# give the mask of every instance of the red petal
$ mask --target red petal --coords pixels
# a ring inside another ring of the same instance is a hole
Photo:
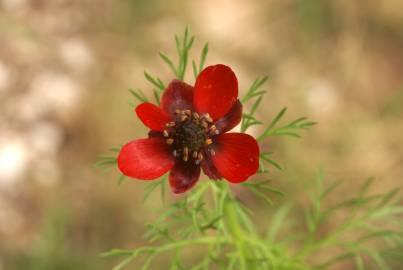
[[[220,132],[221,134],[231,130],[232,129],[240,123],[242,116],[242,106],[241,102],[238,99],[237,101],[233,106],[230,111],[216,122],[215,121],[215,125]]]
[[[146,180],[151,180],[161,176],[171,169],[174,164],[174,159],[169,150],[168,146],[162,138],[155,137],[153,138],[133,140],[122,147],[118,157],[118,166],[120,170],[124,175],[135,178]]]
[[[162,96],[161,101],[161,106],[163,110],[173,115],[176,109],[184,110],[187,109],[193,109],[193,87],[179,80],[173,80],[168,86]]]
[[[206,175],[211,179],[218,180],[216,179],[221,179],[222,177],[213,163],[211,159],[211,154],[206,151],[204,153],[204,158],[201,163],[201,167],[205,175]]]
[[[215,121],[227,113],[232,107],[237,100],[238,92],[238,84],[237,79],[233,71],[227,66],[219,64],[219,65],[210,66],[204,69],[198,76],[196,80],[193,103],[197,111],[202,114],[208,112]]]
[[[172,191],[177,194],[185,192],[194,186],[198,180],[200,175],[200,166],[196,165],[195,163],[190,161],[186,162],[182,161],[177,161],[175,165],[172,169],[169,176],[169,181]]]
[[[257,172],[259,165],[259,148],[256,140],[252,136],[241,133],[226,133],[217,137],[214,148],[216,154],[212,156],[213,162],[219,172],[224,178],[233,183],[239,183],[245,181],[249,177]]]
[[[165,124],[171,121],[171,117],[164,111],[159,107],[153,104],[147,102],[141,104],[137,106],[135,110],[138,116],[145,126],[149,127],[151,130],[158,131],[163,131],[165,128]]]

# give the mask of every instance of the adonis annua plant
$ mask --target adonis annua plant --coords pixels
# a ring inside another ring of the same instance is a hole
[[[283,196],[282,192],[271,186],[268,177],[271,169],[283,169],[261,145],[265,140],[282,136],[300,137],[300,131],[316,124],[304,118],[299,118],[286,124],[282,123],[287,109],[281,110],[267,125],[254,117],[266,92],[262,88],[268,77],[256,79],[243,97],[239,97],[237,74],[226,64],[205,65],[208,49],[207,43],[203,48],[199,61],[188,63],[194,39],[187,29],[181,38],[175,36],[178,58],[177,66],[166,54],[160,53],[162,60],[173,72],[172,80],[167,84],[146,72],[144,77],[152,84],[155,102],[151,102],[140,89],[130,91],[139,103],[135,108],[138,118],[150,131],[142,138],[135,138],[121,147],[110,149],[114,154],[100,157],[97,166],[114,165],[123,173],[119,183],[128,178],[149,181],[144,198],[159,188],[164,201],[167,185],[177,199],[169,205],[162,206],[159,218],[149,223],[146,235],[149,245],[134,247],[130,249],[115,249],[101,254],[108,257],[114,256],[122,258],[113,270],[130,269],[130,263],[137,259],[142,262],[141,269],[190,269],[195,270],[218,269],[239,269],[243,270],[264,269],[284,270],[315,269],[334,269],[338,264],[359,269],[392,269],[402,257],[402,219],[403,207],[397,203],[398,188],[384,194],[368,194],[372,179],[367,180],[357,195],[348,197],[344,193],[339,202],[327,203],[327,196],[338,192],[340,181],[327,184],[321,171],[316,177],[314,191],[306,191],[310,198],[310,204],[302,206],[285,203],[281,205],[272,203],[271,196]],[[256,228],[257,218],[238,196],[240,192],[248,192],[257,196],[266,207],[274,208],[263,233]],[[262,132],[255,138],[247,133],[249,128],[256,125],[263,125]],[[186,70],[192,68],[195,79],[194,85],[184,81]],[[240,185],[236,193],[231,189],[231,185]],[[241,132],[230,131],[239,124]],[[331,221],[338,215],[336,225]]]

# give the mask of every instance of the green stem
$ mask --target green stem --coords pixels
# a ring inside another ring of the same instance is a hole
[[[228,231],[233,240],[234,244],[236,245],[237,251],[239,257],[240,265],[240,269],[243,270],[249,269],[247,267],[247,255],[245,251],[244,244],[244,233],[241,225],[239,222],[236,209],[234,205],[234,201],[228,193],[229,187],[226,183],[222,190],[225,194],[225,199],[223,211],[224,216],[226,225],[227,225]]]

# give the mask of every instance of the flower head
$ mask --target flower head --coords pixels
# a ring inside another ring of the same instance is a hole
[[[252,136],[242,133],[225,133],[233,128],[241,121],[242,113],[242,106],[238,98],[238,83],[235,74],[229,67],[220,64],[205,68],[198,76],[194,87],[178,80],[173,80],[162,95],[160,107],[147,102],[140,104],[135,111],[143,123],[150,129],[149,138],[134,140],[123,146],[118,157],[118,165],[120,170],[124,175],[138,179],[149,180],[155,179],[170,171],[169,181],[173,193],[183,193],[195,185],[199,178],[201,170],[211,179],[219,179],[224,178],[230,182],[235,183],[243,182],[256,172],[259,166],[259,148],[257,142]]]

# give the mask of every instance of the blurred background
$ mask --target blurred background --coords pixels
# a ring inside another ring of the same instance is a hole
[[[132,100],[127,88],[141,88],[151,97],[152,90],[143,77],[144,68],[167,82],[174,77],[158,57],[159,50],[175,57],[173,34],[182,33],[187,23],[196,37],[194,56],[197,60],[203,44],[208,41],[211,49],[206,64],[224,63],[231,66],[238,76],[241,92],[245,92],[256,76],[269,75],[268,93],[257,116],[267,122],[284,106],[289,107],[288,121],[304,115],[320,123],[305,134],[302,139],[274,138],[264,145],[285,168],[284,172],[272,172],[273,185],[287,192],[286,201],[303,201],[306,196],[301,190],[309,189],[317,167],[324,167],[328,179],[341,179],[347,183],[346,190],[354,190],[369,176],[376,177],[375,191],[385,191],[403,183],[403,1],[391,0],[340,0],[336,1],[304,0],[264,1],[220,0],[195,1],[131,0],[108,1],[104,0],[0,0],[0,269],[110,269],[113,260],[98,258],[100,252],[116,247],[130,247],[143,245],[144,224],[152,221],[160,204],[157,193],[148,202],[141,204],[145,184],[139,181],[125,181],[122,186],[116,186],[117,170],[105,174],[93,168],[96,156],[133,138],[145,137],[146,131],[127,102]],[[255,211],[266,212],[267,205],[253,201]],[[192,72],[187,73],[187,83],[194,84]]]

